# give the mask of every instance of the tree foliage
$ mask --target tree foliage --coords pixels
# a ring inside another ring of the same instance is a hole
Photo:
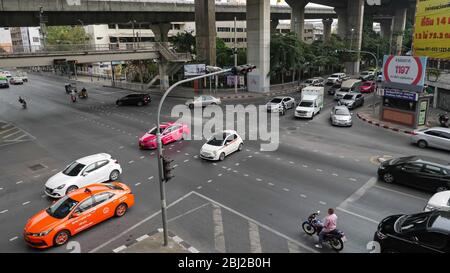
[[[195,54],[196,48],[196,42],[194,34],[193,36],[193,31],[186,31],[182,33],[179,33],[175,36],[169,38],[169,40],[172,44],[174,48],[177,52],[188,52],[192,54]]]
[[[48,26],[47,29],[47,36],[46,41],[48,45],[74,44],[86,44],[89,39],[89,35],[85,31],[83,27],[79,26]]]

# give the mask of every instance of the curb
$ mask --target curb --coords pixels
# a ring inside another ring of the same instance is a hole
[[[151,233],[145,234],[135,239],[135,241],[132,241],[124,245],[122,245],[112,250],[113,253],[118,253],[122,251],[136,243],[148,238],[158,233],[162,233],[163,232],[163,228],[159,228]],[[192,253],[199,253],[199,251],[195,248],[173,233],[169,230],[168,232],[168,236],[174,241],[178,244],[180,245],[188,251]]]
[[[384,129],[392,130],[393,131],[402,133],[410,135],[414,134],[413,133],[413,131],[401,129],[396,127],[389,126],[383,123],[378,122],[365,117],[363,114],[359,113],[357,113],[357,117],[362,120],[368,123]]]

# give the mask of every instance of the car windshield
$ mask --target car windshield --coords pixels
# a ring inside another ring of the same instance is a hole
[[[226,137],[226,134],[218,134],[220,135],[216,135],[211,138],[207,143],[208,145],[217,146],[221,146],[223,145],[223,141]]]
[[[156,135],[157,129],[157,127],[156,127],[152,128],[152,129],[148,131],[148,134]],[[165,130],[165,126],[164,128],[162,127],[160,127],[160,133],[164,133],[162,132]]]
[[[280,98],[275,98],[270,101],[272,103],[279,103],[283,100]]]
[[[0,78],[0,83],[7,83],[7,80],[1,79]]]
[[[63,174],[70,176],[77,176],[80,172],[80,171],[86,166],[75,161],[68,166],[66,168],[63,172]]]
[[[347,110],[343,109],[336,109],[335,111],[335,115],[345,116],[349,115],[349,112]]]
[[[365,82],[367,83],[363,83],[362,86],[371,86],[371,83],[369,82]]]
[[[311,101],[301,101],[298,106],[305,107],[311,107],[313,106],[313,102]]]
[[[313,80],[306,80],[305,83],[309,84],[313,82]]]
[[[416,230],[424,230],[426,227],[428,219],[428,214],[421,213],[419,214],[409,215],[405,215],[399,218],[394,225],[394,230],[398,233],[408,232]]]
[[[362,72],[361,75],[368,75],[370,73],[368,72]]]
[[[66,195],[51,206],[45,211],[51,216],[58,219],[62,219],[66,217],[73,209],[78,203],[79,202],[72,199]]]
[[[344,96],[343,99],[346,100],[352,100],[353,99],[353,95],[348,94]]]

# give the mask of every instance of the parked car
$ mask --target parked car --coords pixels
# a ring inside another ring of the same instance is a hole
[[[381,253],[450,253],[450,211],[432,211],[430,212],[423,212],[409,215],[405,214],[392,215],[385,218],[380,222],[374,235],[374,241],[379,243]]]
[[[335,106],[331,108],[330,118],[331,124],[337,126],[352,126],[352,115],[346,106]]]
[[[359,92],[359,87],[362,83],[362,81],[360,80],[355,79],[351,79],[343,82],[342,83],[341,88],[336,91],[334,97],[335,100],[339,100],[345,96],[343,95],[345,95],[351,92]]]
[[[192,109],[192,108],[197,107],[205,107],[211,105],[219,105],[222,103],[221,102],[220,98],[216,98],[212,96],[208,95],[202,95],[193,99],[188,99],[190,100],[186,101],[185,105]]]
[[[347,75],[344,73],[335,73],[331,75],[327,78],[327,85],[332,85],[338,81],[345,81],[343,80],[347,79]]]
[[[435,193],[429,200],[427,204],[424,209],[424,211],[443,210],[445,210],[450,211],[450,191],[440,191],[442,192]]]
[[[89,186],[72,192],[54,203],[46,209],[42,210],[30,218],[25,225],[23,232],[23,238],[28,245],[35,248],[45,248],[63,245],[69,241],[70,237],[82,231],[87,230],[100,223],[112,217],[121,217],[125,215],[128,209],[134,205],[135,200],[130,188],[122,183],[115,182],[108,184],[93,184]]]
[[[0,88],[9,88],[9,83],[7,78],[5,77],[1,77],[0,75]]]
[[[228,155],[237,151],[241,151],[243,146],[243,142],[242,138],[238,135],[236,131],[232,130],[226,130],[213,136],[201,147],[200,153],[200,157],[207,160],[218,160],[222,161]]]
[[[373,80],[375,76],[375,71],[362,71],[360,74],[359,78],[364,81]]]
[[[347,94],[343,96],[343,98],[339,100],[338,104],[341,105],[348,107],[350,109],[354,109],[360,106],[363,106],[364,104],[364,96],[360,93],[355,93],[351,92]]]
[[[406,157],[402,157],[385,161],[381,163],[378,169],[378,175],[385,183],[397,183],[431,192],[438,192],[450,189],[450,160],[445,161],[445,160],[436,159],[423,156],[410,156]]]
[[[266,108],[268,112],[279,112],[281,111],[283,106],[283,101],[287,109],[294,108],[295,106],[295,99],[291,97],[287,96],[279,96],[273,98],[266,104]]]
[[[147,93],[141,93],[139,94],[132,94],[125,96],[121,98],[116,101],[116,105],[120,106],[125,105],[134,105],[141,106],[146,105],[151,102],[151,99],[149,94]]]
[[[112,158],[108,153],[100,153],[81,158],[71,163],[62,171],[49,178],[45,184],[45,194],[53,198],[59,198],[79,188],[95,183],[99,183],[111,180],[112,181],[117,180],[122,172],[122,168],[117,160]]]
[[[361,84],[361,86],[359,86],[359,91],[362,93],[371,93],[375,91],[375,82],[371,81],[366,81]]]
[[[431,127],[433,128],[428,128],[420,130],[416,130],[412,132],[410,139],[412,143],[417,144],[421,148],[432,147],[450,151],[450,128],[438,127]]]
[[[12,75],[9,71],[1,71],[0,74],[1,75],[9,79],[10,77],[11,79]]]
[[[13,76],[15,77],[11,77],[10,80],[10,84],[17,85],[23,84],[24,83],[21,77]]]
[[[161,135],[161,141],[163,145],[169,144],[169,143],[181,140],[190,134],[189,127],[185,124],[176,123],[172,122],[168,122],[160,125]],[[157,138],[156,134],[157,130],[157,127],[154,127],[143,135],[139,140],[139,147],[143,149],[157,149]]]
[[[28,77],[26,72],[20,72],[16,75],[21,78],[22,78],[23,82],[28,82]]]

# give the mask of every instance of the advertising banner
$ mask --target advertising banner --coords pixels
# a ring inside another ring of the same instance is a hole
[[[427,56],[431,58],[442,59],[450,59],[450,1],[446,0],[417,0],[415,23],[415,28],[413,38],[413,56]]]
[[[188,65],[184,65],[184,73],[185,77],[189,77],[198,76],[206,74],[206,65],[204,64],[186,64]]]
[[[383,89],[383,96],[386,97],[400,99],[410,101],[417,101],[418,99],[418,93],[414,92],[409,92],[393,89],[389,89],[385,88],[387,89]]]
[[[399,88],[405,89],[409,91],[416,91],[421,92],[425,83],[426,66],[427,62],[427,57],[401,56],[385,55],[383,65],[383,85],[388,87]]]

